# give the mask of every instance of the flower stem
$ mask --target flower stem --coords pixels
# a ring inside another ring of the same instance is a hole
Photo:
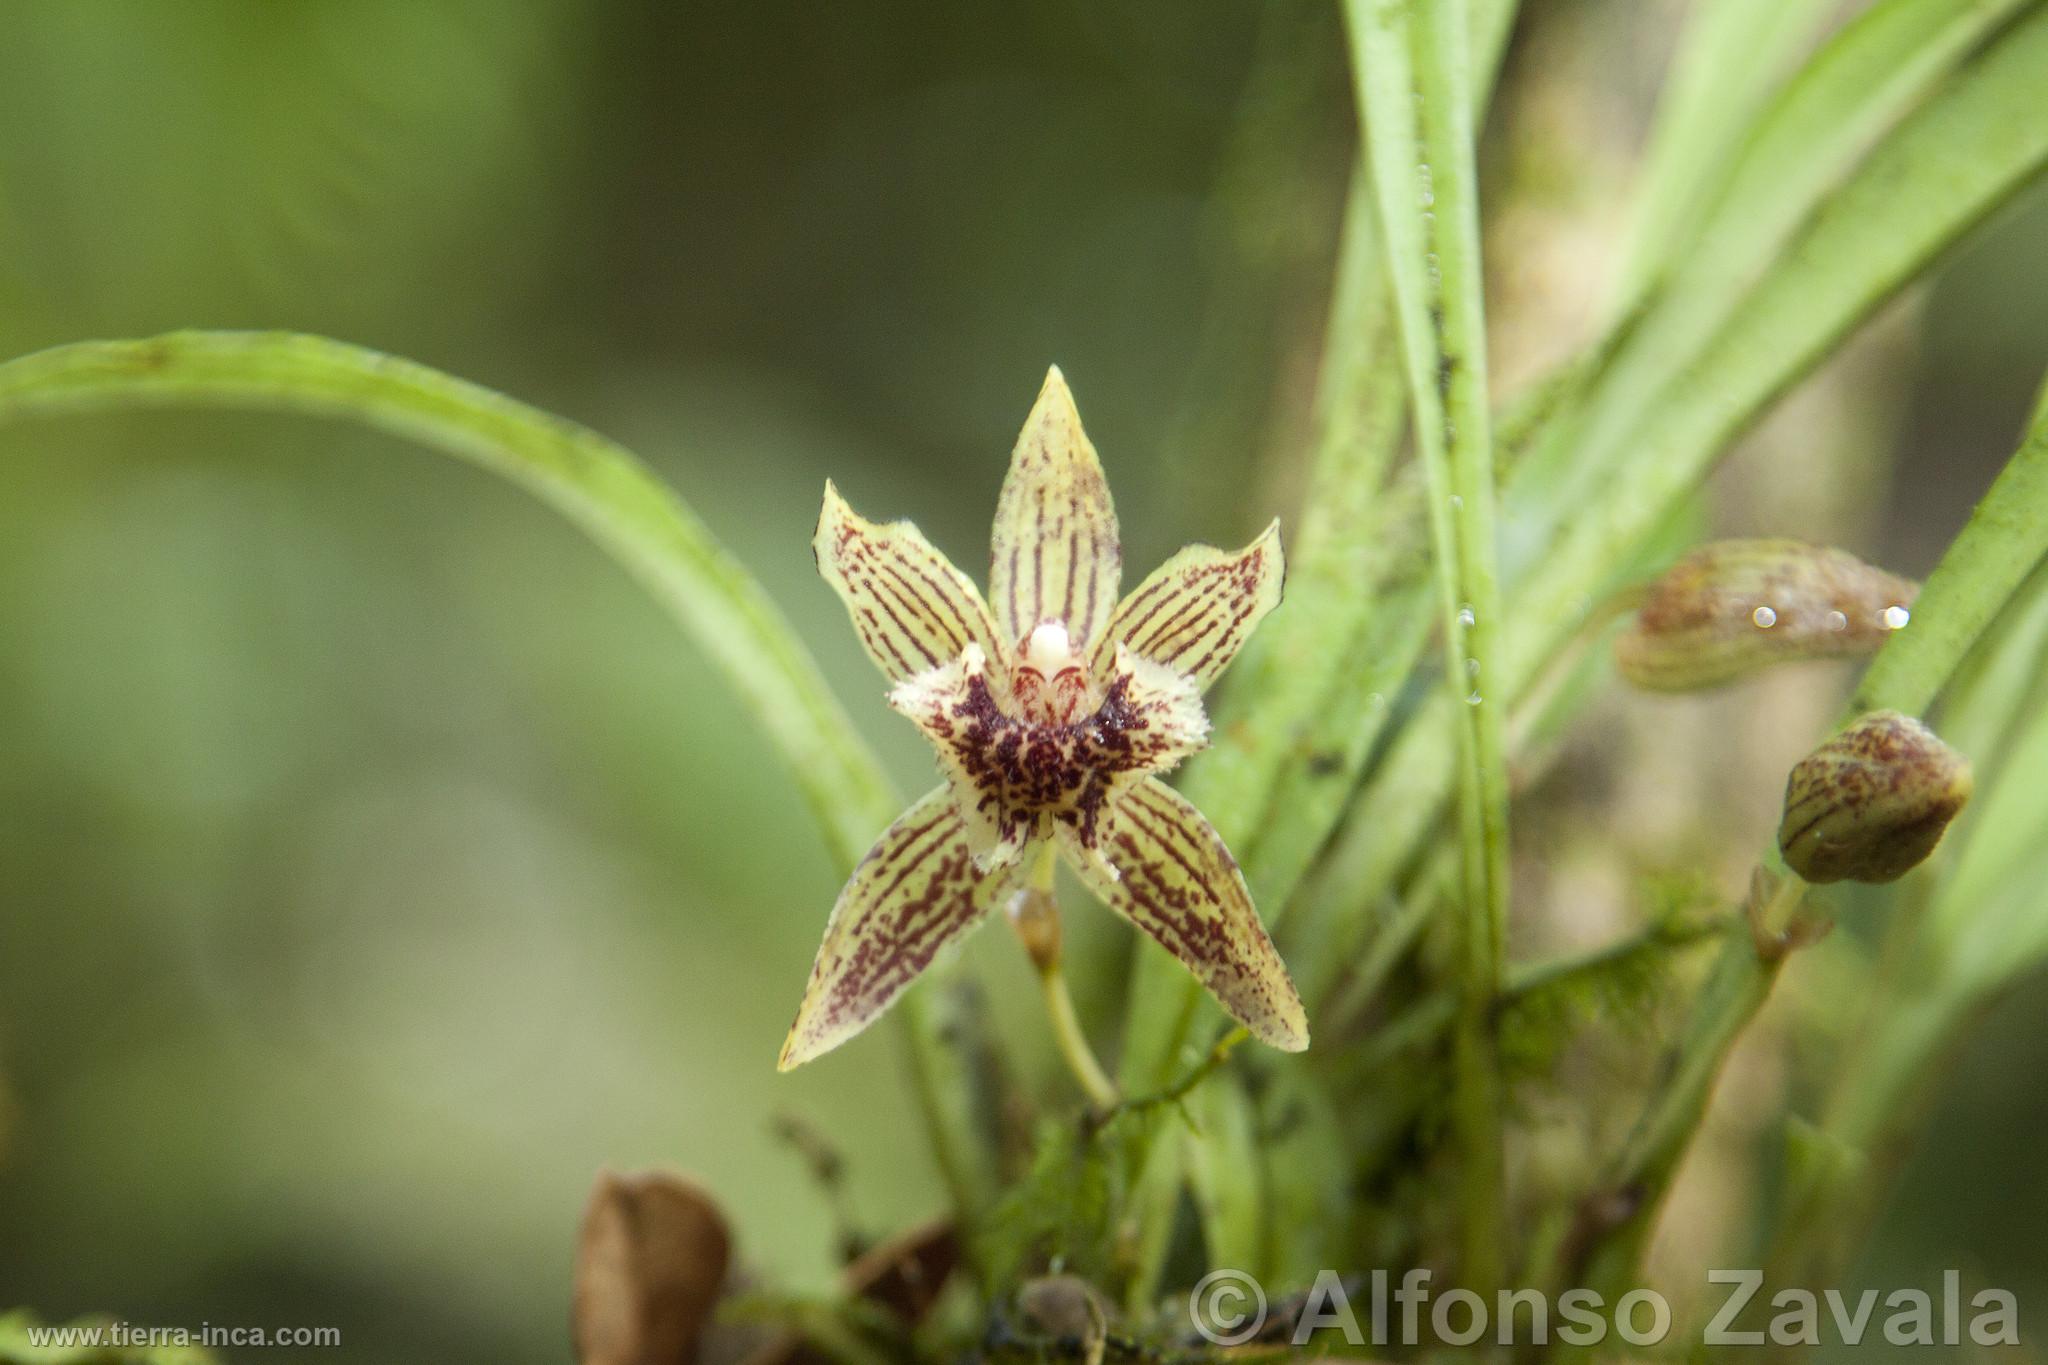
[[[1103,1111],[1114,1109],[1120,1102],[1120,1093],[1094,1054],[1081,1027],[1065,977],[1053,882],[1056,865],[1054,845],[1047,841],[1036,853],[1026,886],[1011,909],[1011,922],[1038,972],[1046,1010],[1060,1055],[1092,1104]]]
[[[1220,1036],[1207,1054],[1179,1078],[1160,1091],[1120,1102],[1113,1108],[1105,1110],[1094,1124],[1098,1131],[1121,1117],[1168,1105],[1180,1105],[1199,1085],[1223,1066],[1233,1051],[1250,1037],[1250,1031],[1239,1024]]]
[[[1061,966],[1056,962],[1039,972],[1047,1010],[1062,1057],[1093,1105],[1107,1109],[1119,1104],[1119,1092],[1096,1058],[1081,1029]]]

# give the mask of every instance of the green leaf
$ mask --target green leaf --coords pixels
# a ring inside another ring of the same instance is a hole
[[[1237,1076],[1226,1069],[1209,1078],[1183,1101],[1191,1115],[1194,1131],[1186,1140],[1189,1181],[1202,1227],[1208,1266],[1235,1268],[1263,1278],[1268,1272],[1266,1252],[1267,1205],[1254,1108]]]
[[[1973,760],[1980,791],[1988,791],[2000,773],[2013,765],[2008,740],[2034,706],[2048,706],[2048,565],[2038,565],[1991,630],[1987,630],[1948,687],[1943,704],[1942,732],[1944,739]]]
[[[1954,1045],[1955,1037],[1986,1003],[2048,959],[2048,849],[2039,836],[2048,814],[2038,775],[2048,760],[2048,676],[2041,671],[2048,632],[2048,563],[2043,563],[1986,631],[1944,698],[1943,736],[1977,761],[1977,794],[1936,858],[1940,881],[1925,914],[1895,920],[1886,939],[1885,972],[1832,1080],[1822,1122],[1826,1140],[1849,1153],[1880,1158],[1888,1171],[1897,1142]],[[1796,1269],[1853,1241],[1875,1205],[1860,1162],[1796,1170],[1777,1232],[1782,1259]],[[2048,414],[2036,414],[2035,434],[2048,433]]]
[[[319,337],[295,334],[180,332],[149,340],[65,345],[0,364],[0,419],[45,411],[147,406],[230,406],[356,419],[470,461],[521,484],[590,534],[674,613],[718,665],[780,751],[827,833],[837,860],[849,868],[901,804],[787,621],[689,508],[629,452],[592,431],[477,386],[402,359]]]
[[[1283,919],[1299,882],[1341,815],[1347,797],[1392,709],[1387,703],[1428,641],[1426,597],[1374,590],[1422,557],[1420,480],[1385,477],[1403,432],[1404,383],[1390,356],[1398,343],[1369,174],[1362,164],[1353,174],[1317,392],[1317,436],[1300,528],[1290,545],[1287,599],[1254,636],[1226,679],[1212,747],[1191,763],[1181,789],[1210,817],[1242,863],[1255,903],[1271,926]],[[1168,956],[1147,946],[1134,957],[1122,1071],[1127,1084],[1145,1089],[1166,1084],[1193,1029],[1215,1023],[1195,986]],[[1516,0],[1471,0],[1475,118],[1488,98],[1517,13]]]
[[[1573,510],[1562,535],[1542,553],[1523,541],[1510,579],[1526,586],[1509,601],[1504,684],[1518,696],[1597,604],[1637,547],[1690,496],[1715,459],[1773,402],[1831,352],[1851,331],[2048,165],[2048,121],[2035,116],[2043,71],[2048,71],[2048,11],[2036,10],[2007,31],[1883,142],[1824,204],[1743,301],[1742,306],[1624,443],[1631,456]],[[1440,702],[1407,727],[1358,800],[1335,849],[1321,892],[1349,905],[1367,904],[1407,863],[1439,818],[1451,787],[1455,750],[1452,708]],[[1508,545],[1518,544],[1517,528],[1509,525]],[[1519,484],[1508,487],[1511,509]]]
[[[1773,402],[1838,346],[1856,326],[2048,164],[2048,121],[2036,117],[2043,73],[2048,70],[2048,11],[2038,10],[2012,28],[1888,138],[1819,209],[1706,348],[1664,392],[1624,445],[1631,453],[1598,495],[1573,508],[1567,527],[1529,577],[1530,591],[1517,599],[1507,645],[1509,686],[1521,688],[1548,653],[1582,621],[1619,562],[1693,491],[1716,457]]]
[[[1835,9],[1830,0],[1710,0],[1692,5],[1659,101],[1616,291],[1615,316],[1627,315],[1675,255],[1724,172],[1732,149],[1797,52],[1806,46]]]
[[[1455,717],[1462,877],[1458,1026],[1454,1051],[1454,1108],[1461,1146],[1463,1211],[1462,1274],[1483,1296],[1503,1275],[1501,1098],[1492,1010],[1501,985],[1507,894],[1507,784],[1504,713],[1512,692],[1497,685],[1503,637],[1478,217],[1478,192],[1465,9],[1455,0],[1352,0],[1346,10],[1383,235],[1407,366],[1418,457],[1425,474],[1445,654],[1444,681]]]
[[[1769,103],[1746,135],[1727,135],[1736,152],[1724,180],[1704,175],[1702,192],[1688,206],[1698,225],[1677,235],[1660,267],[1660,287],[1623,336],[1583,412],[1550,425],[1537,456],[1521,472],[1515,489],[1530,517],[1551,534],[1574,515],[1587,494],[1633,457],[1632,438],[1665,390],[1740,307],[1746,294],[1825,195],[1837,187],[1878,138],[1960,62],[1986,34],[2033,0],[1995,0],[1961,6],[1950,0],[1882,0],[1838,33]]]
[[[2002,470],[1927,580],[1913,606],[1910,625],[1892,635],[1862,678],[1850,707],[1853,713],[1887,708],[1914,714],[1925,710],[1990,624],[2048,553],[2048,413],[2039,413],[2019,450]]]
[[[0,421],[49,412],[185,406],[252,408],[354,420],[406,437],[492,471],[522,486],[577,524],[643,584],[696,639],[778,749],[809,802],[838,864],[848,870],[900,807],[885,774],[832,694],[799,638],[765,593],[680,498],[625,449],[586,428],[416,363],[337,341],[301,334],[190,331],[137,341],[89,342],[57,347],[0,364]],[[914,991],[897,1007],[912,1041],[912,1061],[940,1162],[964,1211],[984,1204],[992,1167],[975,1140],[964,1070],[927,1001],[928,990]]]
[[[1368,168],[1361,162],[1349,190],[1315,401],[1315,441],[1299,522],[1288,546],[1287,608],[1265,622],[1235,663],[1216,717],[1218,739],[1190,767],[1183,788],[1230,842],[1269,921],[1281,917],[1313,851],[1326,836],[1385,716],[1368,716],[1352,701],[1368,696],[1379,676],[1393,689],[1413,660],[1383,646],[1391,613],[1396,634],[1421,636],[1410,612],[1391,612],[1374,589],[1422,558],[1420,480],[1389,474],[1404,431],[1406,389],[1399,366],[1389,362],[1399,345]],[[1472,11],[1476,114],[1483,110],[1517,10],[1513,0],[1474,0]],[[1305,785],[1323,798],[1304,813],[1296,789]]]
[[[1357,1155],[1342,1128],[1337,1094],[1308,1067],[1286,1066],[1261,1079],[1257,1108],[1260,1127],[1257,1154],[1266,1191],[1267,1247],[1262,1275],[1269,1287],[1284,1288],[1312,1283],[1322,1269],[1341,1264],[1359,1253],[1340,1208],[1342,1184]]]

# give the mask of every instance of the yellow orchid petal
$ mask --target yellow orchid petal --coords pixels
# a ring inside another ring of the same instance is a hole
[[[1101,851],[1118,875],[1113,880],[1103,875],[1100,865],[1074,847],[1075,835],[1063,827],[1061,833],[1079,873],[1100,898],[1175,955],[1254,1037],[1284,1051],[1302,1051],[1309,1045],[1305,1010],[1286,970],[1255,911],[1239,868],[1214,829],[1194,806],[1155,778],[1144,778],[1110,807]]]
[[[1056,622],[1064,627],[1076,652],[1085,658],[1090,645],[1100,639],[1119,592],[1121,565],[1118,527],[1109,488],[1060,371],[1053,366],[1019,437],[999,499],[992,537],[990,601],[1004,645],[1017,648],[1041,623]]]
[[[1260,620],[1282,600],[1284,561],[1277,519],[1260,537],[1240,551],[1228,552],[1206,545],[1187,546],[1151,574],[1116,609],[1104,638],[1096,646],[1097,667],[1107,662],[1114,643],[1127,644],[1140,655],[1189,675],[1205,690],[1226,667]]]
[[[957,658],[968,645],[977,644],[1000,659],[993,623],[975,585],[907,521],[878,524],[858,516],[828,480],[813,547],[819,571],[845,603],[867,654],[893,682]]]
[[[833,909],[799,1010],[781,1051],[778,1067],[785,1072],[833,1049],[864,1029],[929,965],[939,951],[977,925],[1010,884],[1010,876],[981,874],[971,857],[965,824],[949,789],[940,786],[912,806],[889,827],[857,867]]]

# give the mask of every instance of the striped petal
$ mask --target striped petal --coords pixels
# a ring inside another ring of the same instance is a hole
[[[1044,622],[1063,624],[1076,652],[1086,658],[1088,646],[1101,638],[1119,592],[1121,563],[1118,527],[1108,486],[1059,369],[1053,367],[1017,441],[999,500],[992,536],[990,602],[1003,641],[1014,648]]]
[[[907,521],[878,524],[858,516],[828,480],[813,547],[820,573],[844,601],[863,645],[872,660],[894,682],[957,658],[969,644],[979,645],[993,658],[1001,658],[989,613],[973,583]]]
[[[1117,608],[1104,638],[1095,647],[1097,669],[1107,663],[1114,644],[1121,641],[1143,656],[1193,677],[1205,690],[1226,667],[1260,620],[1282,600],[1284,562],[1277,519],[1255,542],[1235,553],[1200,545],[1186,547],[1146,578]]]
[[[1242,875],[1219,835],[1197,809],[1157,779],[1145,778],[1111,806],[1101,850],[1117,875],[1109,879],[1092,857],[1074,856],[1075,868],[1099,897],[1177,957],[1237,1020],[1262,1041],[1285,1051],[1302,1051],[1309,1045],[1305,1010],[1283,964],[1254,909]],[[1071,853],[1081,854],[1063,828]]]
[[[977,925],[1011,879],[979,873],[970,854],[965,826],[949,789],[943,786],[922,798],[889,827],[856,869],[834,907],[799,1011],[781,1052],[778,1068],[788,1071],[842,1044],[867,1026],[930,964],[938,952]]]

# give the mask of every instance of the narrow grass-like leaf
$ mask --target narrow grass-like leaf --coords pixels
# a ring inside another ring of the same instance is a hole
[[[1283,919],[1299,881],[1334,827],[1369,752],[1393,710],[1386,702],[1426,645],[1427,597],[1404,592],[1388,598],[1374,588],[1421,565],[1423,503],[1419,478],[1386,478],[1404,428],[1405,390],[1369,175],[1361,163],[1349,195],[1317,394],[1317,436],[1299,530],[1290,542],[1286,605],[1253,637],[1223,690],[1213,747],[1191,763],[1181,785],[1236,850],[1257,905],[1271,925]],[[1198,990],[1164,954],[1142,951],[1133,963],[1123,1068],[1126,1083],[1141,1089],[1164,1085],[1182,1063],[1182,1051],[1203,1016]],[[1516,0],[1469,0],[1476,78],[1475,119],[1487,100],[1518,11]]]
[[[1610,314],[1619,318],[1631,311],[1687,238],[1701,208],[1724,171],[1734,146],[1760,104],[1836,8],[1830,0],[1720,0],[1691,6],[1659,102]]]
[[[568,517],[625,567],[679,620],[716,664],[779,752],[804,792],[839,866],[847,871],[900,806],[884,774],[781,612],[679,497],[624,448],[581,426],[413,362],[328,339],[291,333],[181,332],[146,340],[77,343],[0,363],[0,421],[46,412],[192,406],[273,410],[352,420],[407,437],[507,477]],[[936,1153],[964,1211],[984,1205],[993,1175],[966,1109],[971,1091],[921,992],[912,992],[901,1008]]]
[[[2048,564],[2038,565],[1994,627],[1988,631],[1953,679],[1943,702],[1943,735],[1961,751],[1971,756],[1984,791],[2012,761],[2007,739],[2037,705],[2048,705]]]
[[[0,366],[0,416],[66,409],[194,405],[273,409],[360,420],[459,456],[523,485],[584,529],[649,588],[713,657],[784,758],[825,828],[837,862],[849,867],[901,804],[795,634],[768,598],[682,501],[627,452],[595,433],[482,388],[404,360],[318,337],[291,334],[182,332],[144,341],[76,344],[31,354]]]
[[[1261,1165],[1254,1107],[1238,1078],[1225,1071],[1208,1079],[1184,1100],[1195,1128],[1188,1140],[1188,1176],[1203,1234],[1205,1257],[1209,1265],[1233,1267],[1260,1278],[1266,1275],[1267,1184]]]
[[[2036,10],[2013,26],[1880,145],[1844,186],[1833,194],[1628,442],[1631,457],[1577,507],[1561,538],[1517,580],[1526,586],[1510,600],[1503,670],[1510,693],[1519,696],[1548,657],[1570,638],[1647,536],[1689,496],[1716,457],[1774,401],[1825,357],[1848,333],[2048,165],[2048,121],[2035,116],[2042,73],[2048,71],[2048,11]],[[1363,904],[1404,868],[1445,808],[1456,761],[1452,707],[1439,702],[1407,727],[1364,791],[1335,851],[1324,891],[1347,904]]]
[[[1697,200],[1698,224],[1675,237],[1655,295],[1624,335],[1582,410],[1548,426],[1540,448],[1516,481],[1521,537],[1552,535],[1575,514],[1584,498],[1632,456],[1631,437],[1671,383],[1738,308],[1750,288],[1825,194],[1836,187],[1872,144],[1998,25],[2039,0],[1992,0],[1960,6],[1952,0],[1882,0],[1842,30],[1766,105],[1752,130],[1739,140],[1724,185]]]
[[[1850,708],[1856,712],[1888,708],[1913,713],[1924,710],[1995,616],[2048,553],[2048,416],[2037,415],[2023,445],[2006,465],[1915,601],[1906,634],[1915,647],[1902,649],[1895,641],[1881,651],[1859,684]]]
[[[1493,1006],[1500,988],[1507,893],[1507,788],[1503,715],[1510,694],[1492,690],[1502,634],[1478,222],[1478,200],[1466,14],[1459,0],[1353,0],[1346,10],[1387,258],[1409,377],[1411,414],[1425,476],[1446,658],[1444,685],[1457,698],[1462,912],[1454,1114],[1460,1137],[1464,1277],[1484,1297],[1503,1275],[1502,1104],[1493,1030]]]

